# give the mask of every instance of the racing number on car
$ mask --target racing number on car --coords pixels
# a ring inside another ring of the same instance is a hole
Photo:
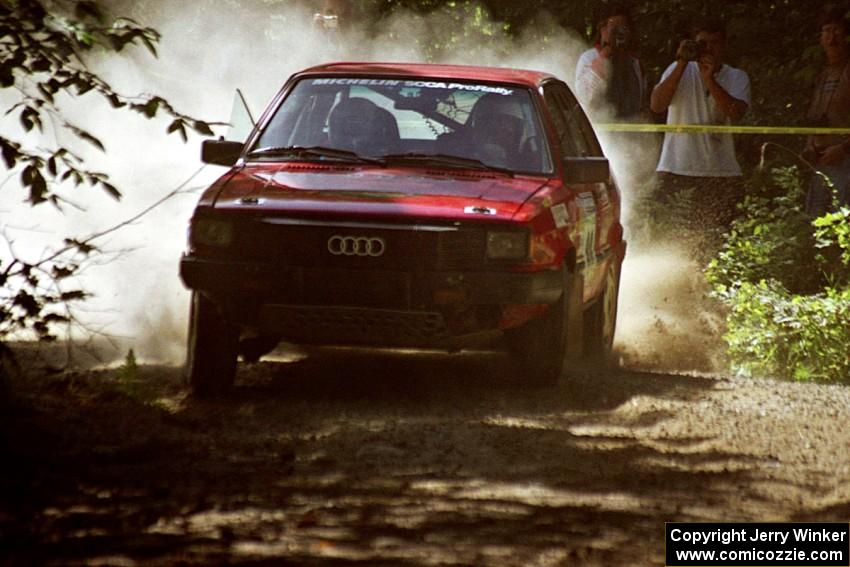
[[[580,213],[579,226],[579,231],[583,257],[588,269],[592,269],[598,260],[596,252],[596,236],[597,224],[596,205],[592,193],[580,193],[577,198]]]

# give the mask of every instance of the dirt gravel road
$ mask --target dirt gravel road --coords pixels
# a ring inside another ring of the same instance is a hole
[[[410,357],[336,351],[293,362],[264,363],[241,367],[233,398],[219,403],[188,400],[177,368],[142,366],[134,379],[119,380],[116,370],[30,376],[14,384],[16,395],[3,413],[3,467],[0,477],[0,564],[111,565],[232,564],[307,565],[662,565],[664,521],[847,520],[850,516],[850,390],[844,387],[617,370],[578,373],[556,387],[527,391],[499,357],[418,355]]]

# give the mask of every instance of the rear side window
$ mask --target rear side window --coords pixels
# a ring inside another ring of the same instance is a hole
[[[576,99],[565,85],[556,83],[547,85],[544,90],[544,98],[555,128],[561,148],[562,157],[602,157],[602,151],[590,124]]]

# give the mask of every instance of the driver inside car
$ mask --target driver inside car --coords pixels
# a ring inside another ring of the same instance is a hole
[[[450,153],[477,159],[489,165],[521,170],[531,168],[537,156],[527,138],[526,125],[521,102],[514,97],[491,93],[483,96],[476,102],[463,129],[443,137],[437,142]]]
[[[389,111],[381,108],[365,98],[355,97],[342,99],[331,112],[329,117],[328,132],[330,146],[336,149],[349,150],[363,156],[379,156],[395,152],[399,141],[399,130],[396,120]]]

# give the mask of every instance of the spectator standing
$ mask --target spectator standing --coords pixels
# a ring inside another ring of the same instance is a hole
[[[848,44],[848,24],[845,11],[833,6],[827,6],[819,19],[820,43],[826,57],[826,66],[816,79],[811,103],[807,116],[809,123],[814,126],[850,128],[850,48]],[[808,136],[803,156],[829,178],[833,185],[840,205],[848,205],[848,188],[850,180],[850,140],[847,136],[826,135]],[[815,175],[810,185],[806,201],[806,212],[819,217],[831,208],[832,195],[820,175]]]
[[[667,124],[727,125],[742,118],[750,103],[750,80],[745,72],[724,63],[727,38],[725,27],[719,20],[705,20],[697,27],[693,40],[683,40],[677,49],[676,60],[665,70],[660,81],[651,94],[650,105],[652,111],[658,113],[667,112]],[[664,200],[685,189],[691,190],[694,210],[690,225],[699,230],[726,228],[734,217],[735,206],[740,199],[741,184],[732,178],[741,177],[741,170],[736,158],[732,135],[728,133],[665,133],[662,150],[657,169],[660,174],[659,199]]]
[[[645,75],[639,60],[635,55],[635,31],[630,13],[624,5],[616,4],[606,10],[596,22],[597,34],[595,46],[582,54],[577,63],[575,82],[577,98],[589,112],[597,114],[609,105],[616,119],[636,119],[645,108],[646,93],[647,89]]]

